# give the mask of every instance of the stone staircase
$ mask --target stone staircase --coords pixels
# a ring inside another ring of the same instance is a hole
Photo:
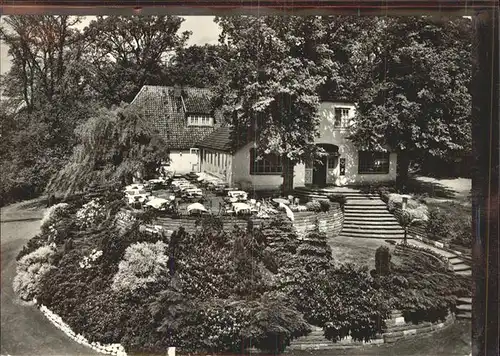
[[[376,195],[365,194],[358,190],[353,188],[343,187],[334,187],[330,188],[315,189],[307,188],[297,188],[294,194],[302,198],[317,199],[326,199],[329,194],[342,195],[346,197],[346,204],[344,210],[344,224],[340,236],[366,238],[391,239],[400,239],[404,238],[404,231],[399,224],[395,217],[388,211],[385,203]]]
[[[456,318],[459,319],[466,319],[470,320],[472,316],[472,298],[468,297],[460,297],[462,298],[458,298],[457,305]]]
[[[460,257],[462,256],[454,255],[456,256],[447,257],[452,267],[454,272],[459,275],[472,275],[472,270],[470,264],[464,259]]]

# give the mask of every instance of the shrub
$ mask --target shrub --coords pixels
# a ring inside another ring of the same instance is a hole
[[[50,270],[54,268],[53,264],[56,256],[56,250],[48,246],[43,246],[21,258],[17,264],[17,273],[13,282],[13,288],[22,300],[31,300],[39,295],[40,288],[42,279]]]
[[[403,195],[394,193],[390,193],[389,195],[388,193],[388,203],[387,201],[388,210],[392,212],[393,211],[397,209],[402,207]],[[414,209],[418,208],[421,204],[415,200],[410,198],[409,198],[407,202],[407,209]]]
[[[223,230],[224,225],[222,220],[220,217],[212,215],[207,215],[209,216],[203,216],[196,220],[196,226],[200,226],[203,231],[210,231],[219,232]]]
[[[308,234],[305,239],[300,241],[297,247],[296,253],[297,255],[297,262],[309,272],[318,269],[323,270],[327,268],[332,260],[332,251],[330,246],[327,242],[326,234],[315,231]]]
[[[44,234],[39,234],[28,240],[27,244],[23,246],[22,250],[17,254],[16,260],[18,261],[23,257],[33,252],[39,248],[43,246],[45,246],[49,244],[48,240],[48,236]]]
[[[40,223],[41,228],[48,226],[55,221],[56,221],[64,217],[67,217],[69,210],[69,205],[66,203],[61,203],[54,205],[45,210],[43,217]]]
[[[320,273],[315,273],[292,291],[298,310],[302,312],[309,323],[325,328],[325,337],[336,342],[349,335],[356,340],[367,340],[373,337],[384,328],[383,320],[387,317],[389,310],[384,295],[373,286],[372,280],[368,275],[366,267],[361,268],[348,264],[336,267]]]
[[[319,200],[321,212],[328,212],[330,210],[331,206],[329,201],[327,200]]]
[[[282,353],[292,340],[301,336],[307,335],[311,330],[309,325],[303,318],[300,312],[284,303],[283,297],[277,296],[268,296],[264,295],[261,299],[253,303],[242,306],[245,311],[246,308],[247,321],[247,326],[241,331],[241,336],[245,342],[245,346],[253,346],[260,350],[271,354]]]
[[[79,227],[83,229],[91,227],[100,223],[105,220],[107,216],[107,212],[105,207],[99,199],[94,199],[84,205],[77,211],[76,216],[76,222]]]
[[[391,256],[389,248],[385,246],[381,246],[376,250],[375,259],[375,268],[378,275],[386,275],[390,273],[390,264]]]
[[[321,212],[322,207],[321,206],[320,202],[316,200],[313,200],[313,201],[306,203],[306,207],[308,211],[317,212]]]
[[[430,208],[429,219],[426,228],[427,235],[430,239],[437,240],[443,239],[457,244],[466,247],[470,248],[472,243],[472,215],[469,207],[467,207],[454,203],[448,203],[446,204]]]
[[[112,289],[116,292],[128,292],[133,293],[137,290],[146,289],[152,284],[163,282],[168,273],[168,256],[165,254],[167,246],[164,242],[159,241],[155,243],[136,243],[127,248],[123,259],[119,264],[117,272],[113,279]]]
[[[330,201],[331,202],[337,203],[340,205],[341,209],[344,209],[345,205],[347,202],[347,198],[343,195],[336,195],[332,194],[328,196],[328,198]]]
[[[456,298],[462,296],[469,296],[471,292],[472,282],[470,277],[456,275],[443,268],[443,264],[435,257],[420,253],[418,249],[410,248],[418,253],[405,254],[398,256],[401,263],[392,267],[392,272],[390,276],[383,276],[378,279],[380,283],[380,290],[385,294],[385,298],[391,307],[402,311],[407,321],[418,323],[425,321],[436,322],[444,319],[450,309],[453,309],[456,303]]]

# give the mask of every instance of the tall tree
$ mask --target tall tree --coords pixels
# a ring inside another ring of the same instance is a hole
[[[164,82],[173,85],[180,85],[198,87],[212,87],[218,84],[227,66],[227,63],[231,60],[227,46],[223,45],[209,45],[207,44],[203,46],[195,45],[187,47],[178,48],[175,54],[172,58],[166,71],[166,77]]]
[[[353,47],[351,61],[357,66],[356,74],[354,78],[359,95],[356,124],[353,128],[352,138],[360,148],[371,150],[383,150],[390,148],[398,151],[398,173],[400,182],[404,184],[408,175],[409,163],[411,159],[423,159],[430,156],[437,157],[459,156],[471,151],[471,96],[469,92],[471,73],[471,27],[470,20],[461,18],[436,20],[429,17],[396,17],[394,18],[379,18],[372,30],[359,39],[359,44]]]
[[[45,15],[47,16],[9,16],[4,19],[5,24],[0,29],[0,38],[8,47],[8,52],[12,59],[12,66],[5,81],[5,96],[21,99],[30,111],[46,103],[51,103],[72,96],[81,95],[83,88],[80,84],[80,77],[77,69],[82,55],[78,33],[74,26],[80,22],[79,17]]]
[[[123,106],[111,109],[100,109],[98,113],[77,129],[78,144],[68,162],[63,169],[53,176],[47,187],[48,191],[67,195],[84,190],[91,185],[106,185],[112,183],[120,184],[130,182],[133,175],[139,172],[147,173],[155,170],[168,156],[165,143],[154,129],[152,123],[144,119],[140,109]]]
[[[223,110],[235,128],[236,135],[234,141],[238,141],[241,135],[250,134],[255,141],[258,154],[274,154],[281,157],[283,168],[283,194],[293,190],[293,170],[294,164],[309,158],[317,151],[314,141],[318,126],[318,109],[319,105],[318,88],[324,82],[323,69],[330,64],[326,47],[318,44],[325,43],[324,23],[317,17],[295,17],[265,16],[263,17],[233,17],[215,18],[222,30],[220,41],[227,45],[232,57],[227,67],[223,83],[218,96],[221,101]]]
[[[48,179],[61,168],[74,142],[74,130],[77,125],[85,120],[94,108],[88,95],[81,71],[82,45],[81,38],[75,27],[80,21],[78,17],[58,16],[10,16],[5,18],[0,31],[1,40],[7,45],[12,61],[11,70],[1,78],[2,95],[9,99],[1,101],[5,111],[2,116],[2,144],[1,167],[2,187],[1,194],[4,204],[13,200],[28,198],[43,191]]]
[[[112,16],[104,17],[100,16],[89,24],[84,30],[87,71],[87,80],[92,89],[102,101],[109,105],[131,101],[144,84],[160,84],[168,61],[176,49],[184,45],[191,32],[185,32],[177,34],[184,19],[176,16]]]

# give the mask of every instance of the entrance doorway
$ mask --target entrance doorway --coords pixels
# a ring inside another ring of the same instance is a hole
[[[313,174],[312,181],[313,185],[317,186],[322,187],[326,186],[327,178],[327,158],[326,156],[321,158],[314,162],[313,169]]]

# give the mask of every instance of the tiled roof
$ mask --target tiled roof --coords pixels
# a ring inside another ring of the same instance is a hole
[[[204,89],[195,88],[191,88],[187,93],[182,95],[183,97],[185,107],[187,113],[207,114],[211,114],[213,111],[211,104],[210,92],[208,90]]]
[[[221,126],[214,131],[198,144],[199,147],[204,148],[212,149],[221,151],[230,152],[232,151],[231,146],[231,128],[226,126]]]
[[[199,88],[182,88],[182,90],[177,90],[173,87],[159,86],[144,86],[132,101],[131,105],[136,105],[142,109],[147,119],[152,121],[159,132],[165,139],[170,149],[177,150],[182,150],[194,147],[213,131],[214,127],[188,127],[184,107],[188,113],[211,114],[213,111],[210,106],[210,90]],[[214,112],[216,125],[220,120],[218,112]],[[175,96],[179,92],[182,94],[182,100]],[[189,111],[194,109],[198,111]]]

